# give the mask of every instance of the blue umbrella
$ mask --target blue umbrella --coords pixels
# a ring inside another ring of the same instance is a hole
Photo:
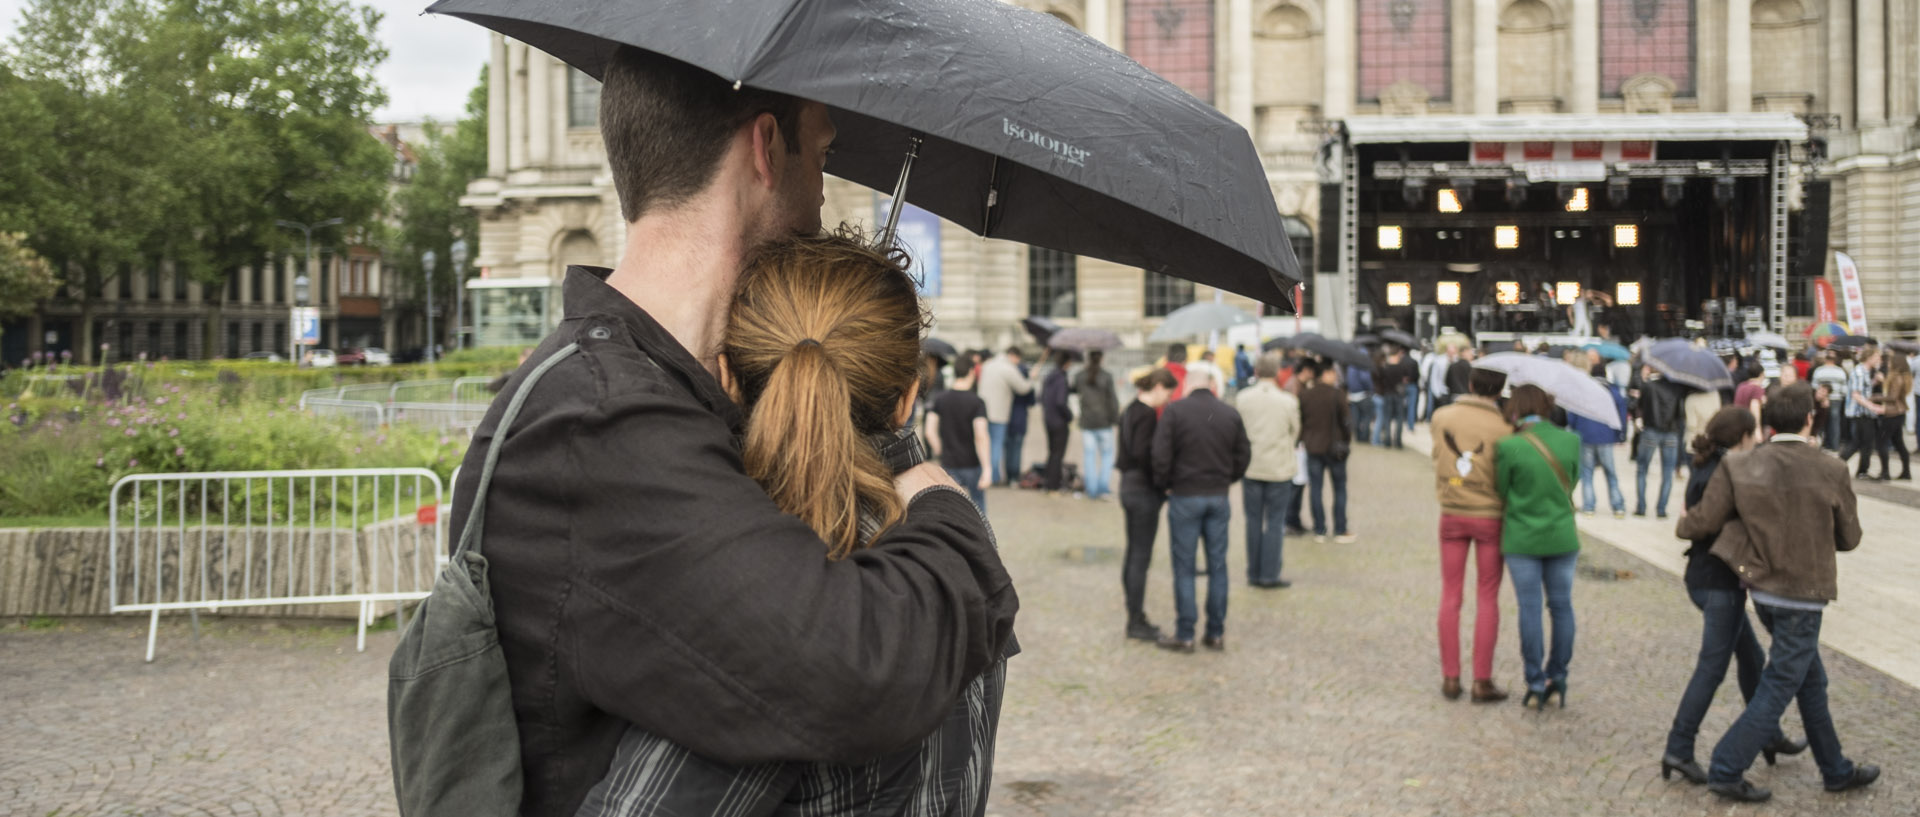
[[[1603,342],[1587,344],[1584,349],[1598,351],[1603,360],[1630,360],[1631,354],[1627,348],[1614,341]]]
[[[1642,360],[1668,379],[1678,384],[1705,391],[1711,391],[1734,387],[1731,375],[1715,354],[1694,346],[1685,339],[1674,338],[1658,341],[1646,350]]]

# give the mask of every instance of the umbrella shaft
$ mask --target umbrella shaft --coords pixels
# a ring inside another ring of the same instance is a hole
[[[884,247],[892,244],[896,233],[897,224],[904,205],[911,171],[923,139],[920,135],[915,134],[910,137],[909,146],[892,197],[891,205],[886,224],[879,238],[879,244]]]

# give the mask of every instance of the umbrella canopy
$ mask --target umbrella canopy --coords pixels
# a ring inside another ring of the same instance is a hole
[[[945,360],[952,360],[958,357],[958,350],[948,342],[935,338],[928,337],[922,340],[921,346],[923,354]]]
[[[1508,386],[1535,385],[1553,396],[1557,405],[1569,412],[1594,420],[1616,430],[1621,428],[1621,421],[1612,394],[1602,381],[1558,359],[1513,352],[1502,352],[1488,355],[1473,362],[1473,368],[1487,369],[1506,373]]]
[[[1846,335],[1833,338],[1829,345],[1844,349],[1856,349],[1875,344],[1877,342],[1873,337],[1854,335]]]
[[[825,103],[839,132],[825,171],[881,191],[895,191],[910,151],[918,158],[904,199],[978,234],[1085,255],[1181,277],[1279,305],[1301,274],[1251,135],[1227,115],[1058,19],[997,0],[577,0],[439,0],[427,10],[468,20],[545,51],[598,79],[620,43],[658,53],[712,72],[726,81]]]
[[[1102,351],[1118,348],[1123,345],[1117,334],[1109,330],[1085,327],[1071,327],[1057,331],[1047,342],[1049,348],[1083,353],[1097,350]]]
[[[1830,321],[1815,324],[1807,330],[1807,336],[1812,339],[1817,346],[1824,347],[1832,343],[1834,339],[1850,335],[1845,325]]]
[[[1732,388],[1734,384],[1730,373],[1714,354],[1694,346],[1685,339],[1673,338],[1656,342],[1645,351],[1643,358],[1645,362],[1670,380],[1685,386],[1705,391]]]
[[[1769,331],[1759,330],[1748,332],[1746,336],[1747,343],[1752,346],[1792,351],[1796,346],[1782,335]]]
[[[1627,360],[1632,356],[1628,348],[1614,341],[1606,341],[1586,345],[1583,349],[1598,351],[1602,359],[1607,361],[1620,360]]]
[[[1258,320],[1243,310],[1224,303],[1203,302],[1181,307],[1168,314],[1161,325],[1147,339],[1152,342],[1164,341],[1195,336],[1239,325],[1257,324]]]
[[[1374,346],[1381,343],[1381,339],[1378,335],[1370,333],[1360,333],[1353,336],[1349,342],[1354,345],[1362,347]]]
[[[1377,334],[1381,340],[1408,349],[1415,349],[1419,347],[1419,341],[1408,333],[1397,329],[1388,328],[1380,330]]]
[[[1909,354],[1920,354],[1920,342],[1916,342],[1899,340],[1890,340],[1885,343],[1885,347],[1889,350],[1903,352]]]
[[[1021,320],[1021,325],[1037,342],[1043,346],[1047,345],[1052,335],[1061,330],[1060,325],[1050,317],[1042,316],[1030,316]]]
[[[1369,354],[1363,349],[1348,343],[1328,338],[1318,334],[1309,332],[1285,338],[1272,340],[1262,345],[1263,349],[1269,351],[1285,349],[1301,349],[1318,356],[1326,358],[1345,365],[1364,366],[1372,366],[1372,360]]]

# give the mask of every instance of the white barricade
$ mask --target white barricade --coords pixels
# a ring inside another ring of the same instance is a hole
[[[153,661],[159,615],[163,611],[299,605],[355,605],[359,649],[364,650],[366,626],[373,620],[373,604],[393,601],[398,616],[403,602],[427,597],[447,551],[439,509],[446,498],[439,477],[423,467],[127,475],[115,484],[110,499],[110,613],[147,612],[151,616],[146,661]]]

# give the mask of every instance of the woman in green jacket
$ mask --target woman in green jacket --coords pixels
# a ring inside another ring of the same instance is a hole
[[[1552,397],[1534,385],[1516,386],[1507,404],[1507,415],[1518,431],[1500,441],[1495,448],[1496,486],[1505,503],[1501,542],[1518,605],[1520,644],[1527,688],[1522,704],[1543,709],[1557,692],[1563,709],[1575,634],[1572,587],[1579,542],[1570,495],[1579,463],[1580,437],[1547,421],[1553,410]],[[1551,649],[1542,665],[1543,645],[1541,613],[1543,589],[1552,624]]]

